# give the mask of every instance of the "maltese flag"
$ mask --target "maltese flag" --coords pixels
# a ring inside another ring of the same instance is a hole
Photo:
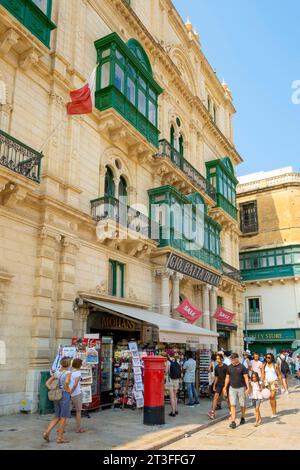
[[[75,115],[88,114],[92,112],[94,106],[95,98],[96,79],[97,65],[93,71],[89,78],[87,83],[81,88],[77,90],[70,92],[70,96],[71,100],[67,105],[67,115]]]

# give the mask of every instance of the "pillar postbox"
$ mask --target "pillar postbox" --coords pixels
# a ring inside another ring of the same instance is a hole
[[[143,359],[144,363],[144,425],[161,425],[165,424],[164,390],[165,374],[165,365],[166,359],[162,357],[146,357]]]

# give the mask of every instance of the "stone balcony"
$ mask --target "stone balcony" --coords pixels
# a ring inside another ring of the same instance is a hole
[[[19,141],[3,131],[0,130],[0,203],[5,204],[13,198],[24,199],[28,193],[35,191],[40,181],[41,162],[43,155]]]
[[[96,233],[98,241],[109,247],[138,258],[142,258],[149,255],[156,248],[157,244],[150,236],[152,227],[152,223],[149,218],[138,210],[121,203],[117,198],[107,196],[91,201],[91,213],[92,217],[97,223]]]
[[[155,163],[157,167],[157,171],[162,179],[162,184],[166,185],[167,184],[176,187],[181,193],[186,194],[197,192],[201,194],[205,201],[210,206],[215,206],[215,190],[201,174],[165,139],[159,141],[159,151],[154,156]]]

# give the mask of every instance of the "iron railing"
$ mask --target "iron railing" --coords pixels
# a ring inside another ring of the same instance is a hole
[[[41,160],[43,155],[19,141],[0,129],[0,165],[1,165],[9,169],[38,183],[40,182]]]
[[[236,281],[240,282],[241,280],[241,274],[240,270],[239,270],[224,262],[222,262],[223,270],[223,274],[231,278]]]
[[[120,202],[117,198],[110,196],[107,196],[91,201],[91,206],[92,218],[97,221],[111,220],[134,232],[135,232],[146,238],[149,238],[154,224],[148,217],[137,210]]]
[[[180,169],[192,182],[196,186],[202,191],[209,195],[216,202],[216,190],[186,159],[181,155],[179,151],[174,148],[166,139],[159,140],[159,149],[158,153],[153,157],[157,158],[164,157],[168,157],[174,165]]]

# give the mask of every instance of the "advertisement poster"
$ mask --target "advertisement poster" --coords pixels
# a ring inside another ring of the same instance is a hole
[[[99,358],[98,351],[94,348],[87,348],[86,351],[87,355],[86,362],[88,364],[98,365],[99,363]]]
[[[92,402],[92,393],[91,386],[81,386],[82,394],[82,403],[84,404],[88,404]]]

